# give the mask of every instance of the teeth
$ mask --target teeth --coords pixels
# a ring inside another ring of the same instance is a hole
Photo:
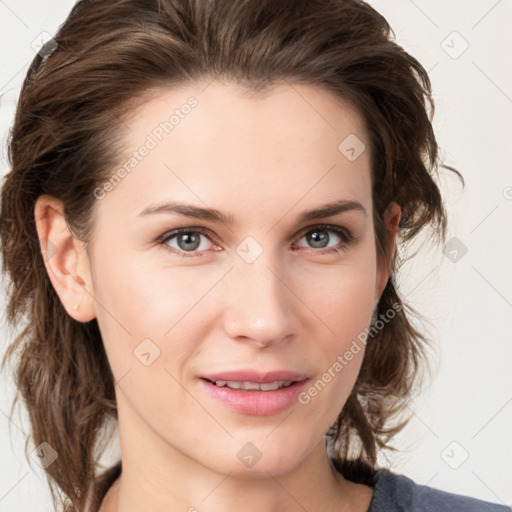
[[[268,391],[272,391],[289,386],[294,381],[277,381],[269,383],[261,383],[263,384],[249,382],[231,381],[227,381],[219,380],[215,381],[215,385],[219,387],[228,387],[232,389],[253,390]]]
[[[279,384],[278,382],[274,382],[272,383],[262,383],[262,384],[258,386],[258,388],[264,391],[271,391],[275,390],[279,388]]]

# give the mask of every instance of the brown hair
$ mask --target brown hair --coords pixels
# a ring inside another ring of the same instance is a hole
[[[93,233],[95,204],[94,190],[120,161],[124,117],[148,91],[213,78],[231,81],[258,93],[279,82],[320,86],[351,102],[363,116],[370,138],[375,234],[379,260],[384,258],[387,236],[382,214],[392,200],[403,209],[399,230],[402,246],[430,224],[443,240],[447,218],[435,179],[439,163],[438,149],[431,123],[433,109],[430,80],[423,66],[397,44],[386,20],[369,5],[356,0],[79,0],[55,37],[56,48],[44,47],[31,64],[20,95],[9,145],[10,170],[3,185],[1,200],[1,244],[5,272],[10,276],[7,317],[14,326],[25,320],[23,330],[8,348],[3,364],[17,354],[15,378],[18,391],[27,406],[35,445],[47,441],[58,453],[58,459],[46,469],[55,504],[55,488],[64,494],[63,501],[81,512],[93,489],[99,499],[107,486],[96,485],[97,462],[106,419],[116,418],[114,383],[96,320],[81,324],[68,316],[49,280],[39,246],[33,213],[36,199],[45,193],[63,201],[67,221],[74,235],[87,243]],[[358,380],[329,435],[332,461],[346,477],[364,482],[375,468],[377,453],[405,423],[396,419],[410,399],[425,352],[426,338],[410,324],[412,309],[399,298],[394,279],[401,261],[395,257],[390,278],[379,302],[377,316],[393,309],[397,314],[370,338]]]

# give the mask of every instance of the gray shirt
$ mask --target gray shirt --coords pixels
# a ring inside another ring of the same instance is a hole
[[[472,498],[443,491],[430,487],[417,484],[410,478],[392,473],[386,469],[380,469],[373,478],[374,494],[368,512],[511,512],[512,508]]]

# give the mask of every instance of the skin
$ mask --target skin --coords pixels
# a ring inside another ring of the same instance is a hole
[[[372,496],[372,488],[347,481],[332,468],[327,455],[324,436],[342,408],[354,384],[362,362],[364,347],[306,406],[299,403],[273,416],[255,416],[236,412],[206,394],[198,377],[204,373],[240,369],[304,371],[314,383],[349,347],[358,334],[366,328],[390,274],[389,264],[377,260],[373,225],[369,150],[350,162],[337,147],[351,133],[369,146],[367,131],[359,114],[345,102],[319,87],[302,85],[276,85],[262,97],[246,95],[238,85],[215,82],[157,91],[130,115],[125,144],[128,153],[137,149],[168,114],[194,96],[199,104],[118,184],[98,202],[93,240],[88,247],[71,236],[64,221],[62,204],[54,198],[41,195],[34,209],[39,238],[52,240],[56,254],[45,261],[51,281],[69,315],[81,323],[97,318],[116,384],[123,471],[103,502],[102,511],[179,510],[225,512],[237,510],[286,512],[301,508],[311,511],[366,511]],[[215,209],[234,217],[231,224],[189,218],[173,213],[138,216],[148,206],[172,200]],[[339,199],[360,202],[365,212],[356,209],[318,220],[298,223],[299,214]],[[194,257],[177,237],[159,244],[157,238],[177,228],[206,228]],[[321,229],[328,247],[314,245],[310,234],[322,223],[350,230],[356,240],[346,244],[334,231]],[[392,202],[385,216],[391,243],[387,262],[392,259],[401,209]],[[264,251],[253,263],[246,262],[235,249],[250,235]],[[147,367],[133,353],[143,339],[151,339],[160,355]],[[249,442],[261,452],[261,459],[251,468],[241,463],[236,453]],[[339,246],[339,252],[325,252]]]

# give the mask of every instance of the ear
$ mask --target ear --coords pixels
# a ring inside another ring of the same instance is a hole
[[[389,279],[391,272],[396,245],[396,238],[401,217],[401,207],[395,202],[391,202],[388,206],[384,214],[384,220],[386,227],[388,239],[388,248],[383,261],[378,266],[376,287],[375,296],[375,307],[379,301],[379,300]]]
[[[68,314],[74,319],[80,322],[87,322],[95,318],[94,297],[88,256],[84,243],[72,235],[65,219],[63,203],[59,200],[49,195],[41,195],[36,201],[34,212],[36,227],[46,269],[53,286]]]

